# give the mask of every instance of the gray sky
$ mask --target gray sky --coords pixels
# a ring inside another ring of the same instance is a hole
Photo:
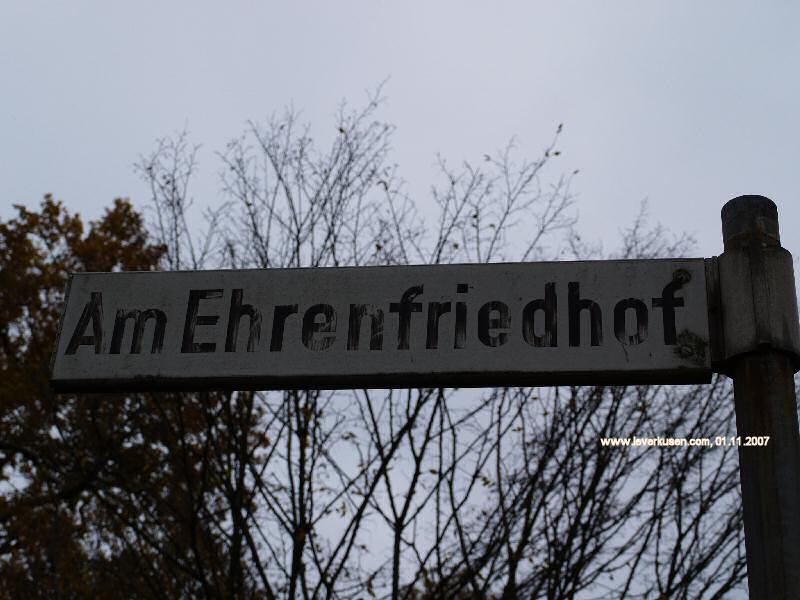
[[[418,203],[426,203],[437,151],[454,163],[462,159],[479,161],[517,135],[521,153],[535,159],[563,121],[561,171],[581,170],[572,189],[578,193],[582,233],[611,249],[645,197],[649,200],[652,218],[674,230],[692,232],[698,239],[698,256],[721,253],[719,209],[726,200],[744,193],[765,194],[779,205],[785,247],[800,255],[800,4],[796,2],[686,1],[400,1],[272,2],[249,0],[140,2],[1,0],[0,13],[0,217],[9,217],[13,202],[34,206],[47,191],[87,217],[97,217],[115,196],[129,196],[141,209],[148,193],[131,168],[139,155],[153,150],[155,139],[187,126],[194,141],[203,144],[194,195],[200,204],[212,204],[220,199],[215,152],[241,132],[247,119],[262,120],[292,102],[323,135],[341,98],[362,102],[366,91],[388,77],[383,117],[397,125],[394,158]]]
[[[565,122],[559,161],[564,173],[580,168],[573,190],[578,193],[582,232],[611,249],[643,199],[649,199],[652,217],[672,229],[696,234],[699,254],[707,256],[721,252],[719,209],[726,200],[746,192],[770,196],[779,205],[785,247],[800,254],[800,109],[800,6],[795,2],[540,2],[255,2],[116,2],[5,0],[0,6],[0,216],[10,216],[12,203],[34,204],[48,191],[85,216],[94,217],[117,196],[129,196],[140,208],[147,201],[146,190],[130,167],[140,154],[153,150],[155,139],[187,126],[194,141],[203,144],[194,195],[202,205],[219,201],[216,152],[242,131],[246,119],[262,120],[291,102],[323,134],[341,98],[361,103],[367,90],[388,77],[383,117],[397,125],[394,155],[414,197],[423,204],[433,176],[436,151],[451,161],[477,160],[517,135],[522,154],[536,158],[560,122]]]

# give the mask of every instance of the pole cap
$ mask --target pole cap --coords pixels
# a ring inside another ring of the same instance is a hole
[[[780,240],[777,207],[773,201],[763,196],[757,195],[743,195],[729,201],[721,208],[722,231],[725,250],[747,246],[754,242],[763,246],[780,246]]]

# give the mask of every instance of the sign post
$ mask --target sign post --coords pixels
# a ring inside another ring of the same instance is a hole
[[[791,255],[780,246],[777,209],[773,202],[761,196],[741,196],[730,201],[722,209],[724,252],[718,259],[724,353],[722,370],[733,379],[738,434],[742,440],[739,455],[750,599],[788,600],[800,596],[800,437],[793,375],[800,365],[800,341],[795,288]],[[766,446],[748,445],[749,438],[769,436]]]

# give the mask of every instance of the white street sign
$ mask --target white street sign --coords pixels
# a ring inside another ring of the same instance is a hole
[[[704,258],[462,265],[163,272],[91,273],[72,275],[52,370],[52,382],[57,391],[158,390],[386,387],[657,383],[695,383],[709,381],[711,374]]]

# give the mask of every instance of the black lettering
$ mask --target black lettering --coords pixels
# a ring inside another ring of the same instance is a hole
[[[684,271],[681,273],[684,277],[677,277],[663,288],[662,294],[661,298],[652,298],[653,308],[662,308],[662,314],[664,337],[664,345],[675,345],[677,337],[676,333],[675,312],[675,307],[684,307],[684,298],[675,298],[674,294],[683,287],[684,283],[688,282],[689,276],[688,272]]]
[[[208,289],[204,290],[190,290],[189,299],[187,308],[185,325],[181,350],[182,353],[203,353],[214,352],[217,344],[212,342],[198,343],[194,342],[195,327],[200,326],[208,326],[215,325],[219,319],[219,315],[198,315],[199,305],[200,300],[221,298],[223,294],[223,289]]]
[[[422,303],[412,302],[415,298],[423,293],[423,285],[409,287],[403,294],[399,303],[390,303],[390,312],[398,312],[398,344],[397,349],[402,350],[409,350],[411,313],[416,312],[422,312]]]
[[[464,348],[466,344],[467,307],[466,302],[455,302],[455,327],[454,348],[459,349]],[[468,284],[462,283],[457,284],[457,294],[464,294],[468,293]]]
[[[614,309],[614,329],[616,338],[625,345],[636,345],[646,340],[648,333],[648,310],[646,305],[643,301],[633,298],[628,298],[617,303]],[[636,334],[628,336],[626,329],[626,313],[628,309],[634,309],[636,317]]]
[[[598,304],[591,300],[580,298],[579,282],[568,282],[569,342],[569,346],[581,346],[581,339],[580,314],[582,310],[589,310],[590,316],[590,340],[591,346],[598,346],[602,345],[603,338],[602,331],[602,313]]]
[[[66,349],[65,354],[70,355],[76,353],[78,347],[84,345],[94,346],[95,354],[100,354],[102,351],[102,340],[103,336],[102,323],[102,294],[99,292],[91,292],[90,301],[86,304],[73,334],[71,337]],[[93,336],[84,336],[84,334],[91,318],[92,324],[92,328]]]
[[[368,315],[371,317],[371,326],[369,350],[382,350],[384,322],[384,311],[372,305],[358,304],[351,304],[349,316],[347,350],[358,350],[360,338],[361,323],[363,318]]]
[[[335,340],[336,322],[337,322],[336,313],[333,307],[327,304],[317,304],[310,307],[305,313],[303,318],[302,333],[302,341],[305,346],[311,350],[318,351],[328,350]],[[323,317],[323,322],[316,322],[319,316]],[[323,334],[317,338],[317,334]]]
[[[247,352],[254,352],[257,344],[260,340],[261,328],[261,314],[256,308],[249,304],[242,304],[243,289],[233,289],[232,292],[225,347],[225,352],[235,352],[237,344],[239,326],[241,318],[246,315],[249,319],[249,332],[247,346]]]
[[[510,326],[510,322],[508,306],[504,303],[499,301],[486,302],[479,310],[478,317],[478,337],[485,346],[496,347],[505,344],[508,338],[508,333],[503,331],[497,331],[503,328],[507,330]],[[491,312],[496,312],[497,316],[491,316]]]
[[[439,336],[439,320],[442,315],[451,311],[451,302],[430,302],[428,306],[427,332],[426,341],[426,349],[437,349]]]
[[[277,305],[274,310],[273,322],[270,346],[270,351],[281,351],[282,347],[286,320],[289,316],[298,312],[298,304],[291,305]]]
[[[522,327],[524,340],[530,345],[537,347],[557,347],[557,299],[555,287],[555,283],[545,283],[545,299],[538,299],[530,302],[523,308],[523,320]],[[544,335],[535,334],[535,316],[538,311],[544,312]]]
[[[130,354],[141,354],[142,341],[147,320],[155,319],[155,326],[152,340],[151,353],[162,353],[165,328],[167,319],[163,311],[156,309],[148,309],[144,311],[118,309],[116,314],[110,349],[110,354],[120,354],[126,324],[129,319],[134,319],[134,326],[131,343]]]

